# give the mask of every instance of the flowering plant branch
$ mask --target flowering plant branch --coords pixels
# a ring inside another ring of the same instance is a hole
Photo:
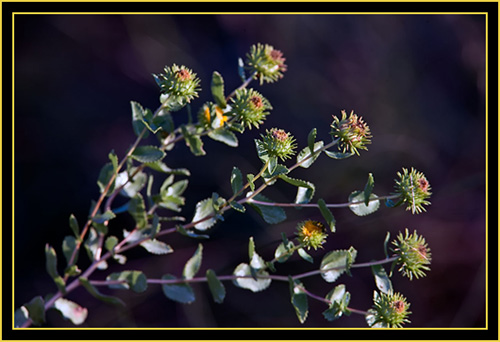
[[[70,214],[69,224],[73,234],[66,236],[62,244],[66,265],[61,276],[56,250],[47,244],[45,250],[47,271],[57,287],[57,292],[44,298],[37,296],[15,311],[15,326],[23,328],[45,324],[45,311],[55,309],[76,325],[82,324],[88,315],[86,308],[65,298],[67,294],[81,287],[98,299],[114,305],[126,305],[120,298],[100,293],[98,286],[144,292],[149,285],[160,284],[167,299],[182,303],[191,303],[196,299],[190,283],[207,283],[216,303],[223,303],[226,292],[222,281],[231,281],[235,286],[255,292],[266,290],[273,281],[288,282],[291,302],[301,324],[305,321],[309,311],[307,298],[319,300],[329,305],[322,315],[329,321],[354,313],[364,315],[369,327],[400,327],[409,321],[409,304],[401,294],[394,291],[390,277],[395,269],[410,279],[423,277],[430,269],[431,253],[424,238],[415,232],[400,233],[389,248],[390,234],[386,236],[384,244],[385,259],[363,263],[355,263],[357,252],[355,248],[329,251],[323,255],[319,269],[293,275],[277,274],[279,264],[286,262],[296,254],[308,263],[314,261],[309,250],[322,250],[327,237],[336,232],[336,221],[330,208],[348,208],[356,215],[363,216],[378,211],[381,202],[390,207],[404,206],[414,214],[422,213],[429,204],[430,185],[423,173],[412,168],[397,173],[394,193],[380,197],[373,193],[374,177],[370,173],[364,189],[352,192],[346,203],[326,203],[322,198],[314,202],[315,185],[307,180],[293,178],[289,175],[297,168],[310,168],[322,153],[337,161],[358,155],[371,143],[372,136],[369,127],[359,115],[342,111],[340,117],[334,116],[330,129],[331,142],[317,141],[317,129],[312,129],[308,136],[308,144],[297,153],[297,144],[292,134],[280,128],[269,129],[255,140],[256,152],[262,163],[258,172],[244,176],[237,166],[233,167],[230,177],[232,196],[226,200],[216,193],[197,203],[191,222],[179,215],[185,203],[183,195],[188,185],[189,170],[182,168],[172,169],[163,162],[167,152],[183,140],[194,156],[206,155],[202,139],[207,137],[232,147],[238,147],[237,133],[242,134],[247,129],[259,128],[273,109],[268,99],[248,85],[254,80],[271,84],[282,78],[287,69],[282,52],[269,45],[258,44],[251,47],[245,62],[240,58],[238,72],[243,83],[226,96],[223,77],[217,72],[213,73],[210,88],[214,102],[205,102],[197,112],[196,122],[191,115],[191,102],[198,97],[200,80],[190,68],[174,64],[164,69],[164,73],[152,75],[160,89],[160,105],[154,112],[135,102],[131,102],[133,130],[137,138],[120,161],[114,152],[109,153],[109,162],[102,168],[97,182],[101,193],[81,229],[75,216]],[[257,252],[253,237],[249,237],[249,260],[238,264],[231,275],[216,275],[212,269],[207,269],[205,277],[196,275],[200,270],[203,258],[203,244],[199,243],[195,253],[185,264],[181,276],[166,274],[160,279],[148,278],[141,270],[128,270],[109,274],[105,280],[90,279],[97,270],[106,270],[110,261],[125,265],[127,260],[125,252],[139,246],[156,255],[172,254],[175,249],[160,239],[172,234],[180,234],[197,239],[209,238],[209,229],[224,219],[225,212],[232,210],[244,213],[251,207],[270,225],[286,220],[285,207],[311,207],[320,210],[324,222],[306,219],[298,224],[292,241],[284,231],[271,260],[265,261]],[[345,273],[350,275],[352,268],[371,267],[377,289],[374,293],[373,305],[368,311],[349,307],[350,295],[344,284],[339,284],[324,296],[312,293],[301,283],[300,279],[319,275],[326,282],[333,283]],[[278,182],[284,182],[297,188],[296,199],[288,203],[277,203],[261,194]],[[123,238],[109,234],[108,223],[126,212],[136,221],[132,229],[123,231]],[[177,126],[171,114],[185,108],[188,113],[188,122]],[[83,271],[77,266],[83,249],[92,263]],[[153,192],[154,172],[165,175],[157,194]],[[143,141],[150,133],[157,137],[159,145],[144,145]],[[126,204],[114,209],[113,205],[118,195],[126,198]],[[296,158],[292,166],[286,166],[285,161]],[[392,264],[388,275],[383,264]]]

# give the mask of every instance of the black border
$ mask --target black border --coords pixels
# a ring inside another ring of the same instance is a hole
[[[428,340],[498,340],[498,248],[495,244],[498,240],[498,158],[498,81],[498,2],[462,2],[458,3],[442,2],[385,2],[381,3],[369,2],[230,2],[69,2],[2,2],[3,58],[2,62],[3,88],[2,114],[3,133],[2,174],[3,180],[2,255],[3,259],[2,276],[3,281],[2,292],[3,305],[2,310],[2,340],[41,340],[45,339],[58,340],[91,339],[106,340],[120,339],[124,340],[147,339],[158,340],[173,339],[188,340],[227,339],[305,340],[339,339]],[[58,330],[40,329],[12,330],[11,303],[12,285],[11,281],[12,269],[11,259],[12,255],[11,207],[12,153],[11,119],[12,107],[12,12],[52,12],[111,12],[116,13],[139,12],[215,12],[219,13],[238,12],[268,12],[281,13],[295,12],[299,13],[312,12],[384,12],[388,13],[405,12],[488,12],[488,18],[488,130],[488,182],[489,187],[488,212],[488,253],[488,301],[487,330],[471,329],[439,329],[365,330],[280,329],[196,330],[190,329],[128,330],[84,329]]]

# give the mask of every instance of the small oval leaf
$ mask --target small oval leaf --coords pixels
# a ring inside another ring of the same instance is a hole
[[[186,283],[176,283],[174,284],[162,284],[162,289],[166,297],[172,300],[180,303],[187,304],[191,303],[195,300],[195,296],[193,291],[190,285]],[[161,280],[178,280],[175,276],[169,274],[162,276]]]
[[[131,156],[134,159],[142,163],[153,163],[158,161],[164,158],[165,154],[163,151],[158,148],[154,146],[138,146],[133,152]]]
[[[208,285],[214,300],[217,303],[221,303],[224,301],[225,295],[226,294],[224,285],[222,283],[217,277],[214,271],[210,269],[208,270],[207,270],[206,274]]]

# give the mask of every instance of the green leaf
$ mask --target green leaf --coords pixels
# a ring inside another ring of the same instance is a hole
[[[340,275],[349,270],[350,267],[354,261],[357,254],[357,251],[352,247],[348,250],[340,250],[332,251],[326,254],[323,258],[320,265],[321,275],[325,281],[330,282],[334,282]]]
[[[131,198],[135,196],[139,192],[143,189],[146,184],[147,180],[147,175],[143,172],[139,172],[131,179],[128,171],[125,171],[118,174],[115,181],[115,188],[122,187],[120,194]],[[135,173],[136,168],[131,169],[131,173]]]
[[[238,287],[250,290],[253,292],[258,292],[267,289],[271,283],[271,279],[267,278],[261,278],[253,279],[250,265],[244,263],[240,263],[235,269],[233,273],[234,275],[243,278],[238,278],[232,281]],[[264,276],[264,277],[269,275],[269,273],[263,270],[261,270],[255,274],[257,275]]]
[[[161,172],[168,174],[177,175],[190,176],[190,171],[184,168],[172,169],[162,162],[160,161],[155,161],[157,162],[149,163],[145,163],[145,166],[150,168],[156,171]]]
[[[321,152],[318,152],[324,145],[323,141],[319,141],[315,143],[314,142],[313,148],[315,152],[314,154],[311,153],[311,149],[309,146],[300,151],[298,155],[297,156],[297,163],[299,163],[301,167],[305,168],[309,168],[316,160],[319,156]]]
[[[254,139],[254,140],[256,147],[257,154],[259,158],[264,163],[265,163],[269,160],[269,156],[267,150],[264,146],[262,142],[263,141],[257,140],[259,139]]]
[[[329,321],[333,321],[340,318],[344,314],[349,315],[350,313],[348,306],[350,299],[350,293],[345,291],[345,286],[346,285],[342,284],[337,286],[331,291],[326,295],[325,299],[331,302],[329,308],[323,312],[323,316]]]
[[[118,238],[115,236],[109,236],[105,241],[104,245],[106,249],[107,250],[112,252],[113,254],[114,252],[114,248],[118,243]]]
[[[138,146],[133,152],[131,156],[131,158],[132,158],[142,163],[153,163],[158,161],[164,158],[165,156],[165,152],[154,146]]]
[[[265,269],[266,265],[266,264],[262,257],[261,257],[256,253],[255,248],[253,237],[250,237],[249,240],[248,252],[249,254],[250,265],[252,269],[257,271],[258,270]]]
[[[256,204],[249,200],[248,204],[258,212],[264,220],[266,222],[270,224],[276,224],[281,222],[286,219],[286,214],[283,208],[264,205]],[[254,199],[259,201],[273,203],[263,195],[259,194],[254,197]]]
[[[34,325],[38,326],[42,325],[45,321],[45,310],[44,306],[45,304],[43,298],[39,296],[33,298],[30,302],[25,304],[21,309],[25,317],[26,315],[26,311],[28,312],[28,316],[32,321]]]
[[[90,283],[87,278],[83,277],[80,277],[79,280],[80,284],[94,297],[97,299],[109,304],[125,307],[125,303],[120,299],[116,297],[105,295],[99,292],[97,288]]]
[[[302,204],[309,203],[314,195],[315,191],[315,187],[312,183],[305,181],[297,179],[292,178],[286,175],[281,175],[278,177],[290,184],[298,187],[297,191],[297,195],[295,201],[298,204]]]
[[[175,129],[175,125],[172,116],[168,110],[164,109],[162,109],[153,120],[153,123],[157,126],[161,126],[161,127],[165,132],[172,133]]]
[[[193,291],[190,285],[186,283],[179,283],[175,284],[162,284],[162,289],[167,298],[180,303],[187,304],[191,303],[195,300],[195,296]],[[172,275],[168,274],[161,277],[162,280],[176,280],[177,278]]]
[[[185,125],[181,125],[181,131],[186,141],[187,146],[189,147],[192,153],[196,156],[202,156],[206,154],[206,153],[203,149],[203,143],[199,135],[195,135],[190,133]]]
[[[276,176],[285,175],[289,173],[290,171],[286,166],[279,164],[277,164],[272,173],[269,173],[267,169],[266,170],[263,174],[263,176],[268,184],[269,185],[270,185],[276,181],[271,179]]]
[[[103,193],[106,189],[107,184],[109,183],[115,172],[114,171],[113,165],[110,163],[106,163],[102,168],[99,174],[97,183],[99,187],[100,191],[100,193]],[[115,185],[114,181],[113,181],[106,194],[106,196],[110,196],[109,195],[114,189]]]
[[[116,215],[110,210],[109,210],[105,212],[106,213],[95,215],[92,219],[92,221],[95,223],[102,224],[116,217]]]
[[[190,230],[186,230],[182,225],[177,225],[176,228],[178,232],[182,235],[187,236],[193,238],[204,239],[208,239],[209,237],[208,235],[198,234]]]
[[[373,275],[374,275],[376,285],[378,289],[382,292],[387,294],[388,293],[393,291],[392,283],[387,275],[386,271],[385,270],[382,265],[372,265],[371,267]]]
[[[388,257],[389,259],[388,248],[388,244],[390,240],[390,232],[387,232],[384,242],[384,253],[387,259]]]
[[[317,129],[315,128],[313,128],[308,135],[308,147],[310,150],[310,151],[312,155],[315,151],[315,147],[314,149],[315,140],[317,135]]]
[[[87,239],[84,244],[86,250],[89,257],[91,261],[95,261],[95,257],[99,249],[99,237],[96,230],[93,228],[91,228],[88,235]],[[97,268],[101,270],[103,270],[107,268],[107,263],[106,261],[102,261],[98,264]]]
[[[212,75],[211,85],[211,89],[212,95],[215,101],[218,105],[220,107],[223,109],[227,106],[224,93],[224,81],[221,75],[216,71],[214,71]]]
[[[75,258],[70,265],[70,260],[76,248],[77,244],[76,238],[72,236],[66,236],[63,241],[62,248],[62,250],[67,262],[67,265],[70,266],[76,264],[76,263],[78,259],[78,253],[75,254]]]
[[[113,284],[109,285],[110,288],[117,289],[130,289],[135,292],[140,293],[146,291],[147,287],[147,278],[141,271],[137,271],[125,271],[113,273],[107,276],[106,279],[108,281],[124,281],[124,283],[117,284]]]
[[[139,136],[146,126],[145,124],[144,115],[144,110],[142,106],[138,103],[134,101],[131,101],[132,117],[132,122],[133,130],[136,136]],[[147,131],[142,138],[146,138],[149,134]]]
[[[51,277],[60,291],[64,294],[66,293],[65,282],[63,278],[58,274],[57,267],[57,256],[55,250],[50,245],[46,244],[45,248],[46,262],[46,269],[48,273]]]
[[[231,208],[234,208],[233,209],[243,213],[247,210],[246,209],[244,206],[237,202],[233,201],[232,201],[228,204],[230,204]]]
[[[290,292],[291,296],[291,302],[295,310],[297,316],[301,324],[306,321],[308,314],[308,303],[307,294],[303,291],[304,286],[300,281],[292,279],[289,275]]]
[[[22,327],[29,319],[29,313],[26,307],[25,306],[21,306],[21,307],[15,310],[14,321],[14,327],[17,328]]]
[[[161,241],[154,239],[144,240],[140,245],[140,246],[146,249],[149,253],[157,255],[162,255],[171,253],[174,251],[172,247],[165,243]]]
[[[213,140],[221,142],[231,147],[237,147],[238,145],[238,140],[235,134],[230,131],[226,128],[224,127],[220,127],[209,132],[208,135]]]
[[[336,152],[325,150],[324,153],[329,157],[333,159],[345,159],[355,155],[353,152],[349,153]]]
[[[75,214],[71,214],[69,218],[69,225],[74,234],[77,239],[79,239],[80,231],[78,223],[76,217],[73,215]]]
[[[319,199],[318,202],[318,206],[321,213],[323,217],[329,226],[332,233],[336,231],[335,225],[336,221],[333,215],[326,205],[325,201],[323,199]]]
[[[267,171],[269,174],[273,174],[278,164],[278,158],[276,157],[271,157],[267,160],[269,161],[268,164]]]
[[[302,248],[299,248],[298,251],[299,256],[303,259],[311,263],[315,262],[314,261],[312,257]]]
[[[311,187],[298,187],[297,192],[295,203],[300,204],[304,204],[309,203],[314,195],[315,191],[314,185],[310,182]]]
[[[197,203],[194,216],[192,222],[199,222],[194,225],[196,229],[204,231],[211,227],[216,223],[216,218],[212,217],[200,222],[199,221],[211,216],[215,216],[215,211],[213,206],[213,202],[211,198],[208,198],[204,200]]]
[[[226,294],[224,285],[222,283],[217,277],[215,273],[212,269],[208,269],[206,273],[206,274],[208,285],[214,300],[217,303],[221,303],[224,301],[225,295]]]
[[[294,248],[294,244],[291,240],[286,242],[281,242],[279,246],[276,249],[274,255],[275,259],[280,263],[282,263],[288,260],[293,254],[293,252],[289,252]]]
[[[112,164],[113,168],[113,172],[116,173],[118,169],[118,158],[114,151],[111,151],[108,155],[108,157],[110,160]]]
[[[233,168],[230,181],[233,193],[233,195],[236,195],[243,187],[242,174],[240,170],[236,167],[233,167]]]
[[[200,269],[202,261],[202,254],[203,248],[202,244],[198,244],[198,247],[194,254],[186,263],[183,270],[183,277],[186,279],[192,279]]]
[[[349,197],[349,202],[362,202],[360,203],[348,205],[352,212],[359,216],[365,216],[370,214],[378,210],[380,205],[380,201],[378,200],[373,201],[374,198],[375,200],[378,196],[374,194],[370,194],[370,199],[372,199],[367,206],[365,203],[361,203],[365,200],[364,193],[359,191],[354,191]]]
[[[138,192],[129,202],[128,211],[130,214],[134,219],[138,228],[145,228],[147,225],[147,217],[145,205],[142,195]]]
[[[79,269],[77,265],[72,265],[67,267],[64,272],[65,276],[74,277],[72,276],[77,276],[77,275],[81,274],[81,270]]]
[[[374,179],[372,173],[369,173],[368,179],[363,192],[364,198],[364,203],[366,207],[367,205],[368,207],[369,203],[374,185]]]
[[[82,307],[76,303],[71,301],[64,298],[58,298],[54,304],[54,308],[58,310],[63,316],[65,319],[69,319],[73,324],[78,325],[82,324],[86,319],[88,314],[88,310],[86,308]]]
[[[250,188],[252,192],[255,191],[255,187],[254,180],[255,176],[252,174],[247,174],[247,178]]]

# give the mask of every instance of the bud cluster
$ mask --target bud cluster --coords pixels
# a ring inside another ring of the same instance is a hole
[[[411,210],[413,214],[418,214],[425,210],[424,205],[428,205],[431,203],[427,200],[431,195],[431,188],[430,184],[423,173],[418,171],[413,168],[409,171],[403,167],[403,172],[397,172],[398,177],[395,181],[396,194],[400,196],[400,200],[398,204],[402,203],[406,203],[407,207],[406,210]]]
[[[286,160],[295,154],[294,150],[296,147],[295,138],[290,134],[281,129],[273,128],[269,130],[266,130],[266,134],[264,135],[261,134],[262,140],[260,143],[260,145],[269,157],[278,157],[282,160]]]
[[[407,318],[407,316],[412,313],[409,310],[410,305],[400,293],[395,293],[391,290],[386,293],[380,292],[374,292],[374,305],[368,312],[367,320],[370,327],[379,328],[401,328],[403,323],[411,323]]]
[[[268,100],[255,90],[243,88],[235,92],[235,97],[231,99],[232,103],[230,113],[236,117],[239,122],[251,129],[253,124],[258,129],[260,124],[262,124],[269,113],[268,110],[272,109],[272,107]]]
[[[320,222],[311,220],[307,220],[302,222],[297,225],[297,233],[296,233],[301,244],[309,249],[313,247],[316,251],[317,248],[322,248],[322,244],[326,242],[327,235],[325,226]]]
[[[402,274],[412,280],[414,275],[417,279],[425,276],[425,272],[430,270],[429,266],[431,262],[431,254],[427,244],[423,236],[418,235],[416,231],[411,235],[407,228],[404,235],[400,232],[396,239],[391,243],[395,246],[391,250],[398,258],[395,263],[401,265],[398,271],[402,272]]]
[[[340,119],[333,115],[333,121],[331,125],[332,129],[330,133],[334,139],[339,139],[339,146],[344,153],[354,153],[359,155],[358,149],[362,149],[367,150],[366,145],[371,143],[371,135],[369,126],[363,121],[362,117],[358,117],[352,110],[350,115],[348,117],[345,110],[341,110],[342,118]]]
[[[247,54],[246,67],[250,72],[255,73],[255,78],[259,79],[261,86],[265,80],[265,82],[270,83],[274,82],[283,77],[283,72],[287,71],[287,66],[284,64],[285,60],[281,51],[274,49],[272,45],[258,43],[257,45],[253,45],[249,53]]]
[[[161,90],[162,96],[162,103],[168,101],[172,103],[176,102],[180,107],[188,103],[198,95],[200,80],[190,69],[184,66],[179,66],[174,64],[170,67],[164,67],[165,74],[152,74]]]

